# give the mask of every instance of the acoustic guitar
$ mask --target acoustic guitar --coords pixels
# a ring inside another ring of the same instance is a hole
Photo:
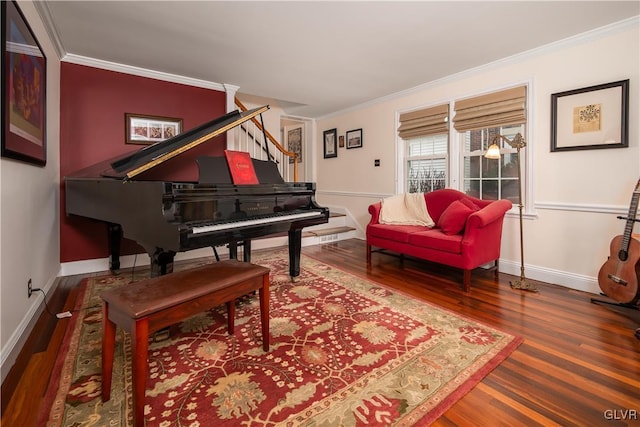
[[[633,305],[637,303],[640,298],[638,279],[640,275],[640,241],[632,236],[633,226],[636,221],[636,217],[640,195],[640,180],[638,180],[632,198],[627,218],[619,217],[621,219],[626,219],[624,234],[614,237],[610,244],[610,256],[599,271],[598,278],[599,285],[603,293],[608,297],[620,303]]]

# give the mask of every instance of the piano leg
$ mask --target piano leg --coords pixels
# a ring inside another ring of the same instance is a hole
[[[298,229],[296,230],[290,230],[288,233],[289,255],[290,274],[292,281],[296,281],[300,273],[301,239],[302,241],[302,229]]]
[[[251,258],[251,241],[249,240],[242,241],[243,251],[243,262],[250,262]],[[229,252],[229,259],[238,259],[238,242],[231,242],[228,244]],[[219,258],[216,259],[219,261]]]
[[[153,254],[149,253],[151,262],[150,269],[150,277],[156,277],[170,273],[173,271],[173,261],[176,253],[173,251],[165,251],[157,247]]]
[[[109,258],[109,268],[113,273],[117,273],[120,268],[120,251],[122,236],[122,227],[118,224],[112,223],[108,223],[108,230]]]
[[[251,240],[244,240],[243,243],[243,261],[246,262],[251,262]]]
[[[238,255],[237,246],[237,242],[231,242],[228,244],[229,252],[229,259],[237,259],[237,253]]]

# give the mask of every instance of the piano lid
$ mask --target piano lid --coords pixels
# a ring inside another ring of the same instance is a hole
[[[268,110],[270,106],[267,105],[243,112],[237,110],[217,118],[166,140],[145,147],[131,154],[119,157],[109,163],[109,167],[101,172],[101,176],[122,179],[126,181],[145,171],[150,169],[210,139],[214,138]]]

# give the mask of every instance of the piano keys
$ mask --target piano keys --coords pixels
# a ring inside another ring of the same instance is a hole
[[[315,203],[315,183],[286,183],[280,175],[274,162],[253,160],[260,184],[250,185],[232,185],[224,157],[202,157],[197,160],[200,175],[197,182],[147,181],[137,180],[137,175],[197,145],[237,126],[266,110],[266,106],[242,113],[234,112],[213,120],[194,129],[115,160],[102,162],[65,178],[66,213],[107,222],[110,235],[110,269],[119,270],[120,241],[123,236],[139,243],[151,257],[151,276],[166,274],[172,270],[173,259],[176,253],[204,247],[229,244],[231,257],[237,256],[236,247],[239,241],[245,245],[245,260],[250,261],[250,243],[252,239],[287,232],[289,245],[290,275],[294,278],[300,274],[301,235],[304,227],[328,222],[329,211]]]
[[[256,225],[263,225],[286,221],[300,220],[306,218],[317,218],[320,214],[313,210],[312,212],[303,212],[280,214],[268,215],[254,218],[250,220],[233,220],[226,222],[215,222],[208,224],[197,225],[192,228],[192,233],[194,234],[207,233],[227,230],[235,228],[239,225],[246,227]]]

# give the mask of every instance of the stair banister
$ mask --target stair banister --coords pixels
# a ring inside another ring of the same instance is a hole
[[[251,120],[254,125],[262,132],[266,135],[267,138],[276,148],[279,151],[284,155],[288,157],[292,157],[294,159],[293,166],[293,181],[296,182],[298,181],[298,157],[297,153],[292,152],[285,149],[255,117],[251,119]],[[241,101],[235,96],[235,103],[239,108],[243,112],[248,110]]]

